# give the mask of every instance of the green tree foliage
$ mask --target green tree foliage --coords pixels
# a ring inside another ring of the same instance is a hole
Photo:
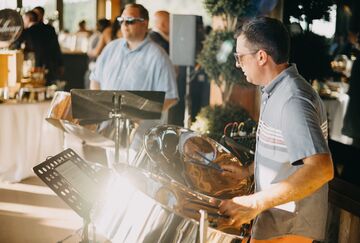
[[[198,63],[202,66],[210,78],[214,80],[218,86],[222,86],[223,82],[227,82],[246,85],[247,83],[241,70],[236,68],[235,64],[235,60],[233,54],[235,51],[235,45],[234,32],[230,31],[212,31],[203,43],[203,48],[201,52],[197,58]]]
[[[246,11],[246,9],[251,6],[250,5],[251,1],[247,0],[238,0],[234,1],[224,0],[204,0],[204,3],[205,7],[209,13],[213,16],[228,15],[228,16],[239,17],[245,15]]]

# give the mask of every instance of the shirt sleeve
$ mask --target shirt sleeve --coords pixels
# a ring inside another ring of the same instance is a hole
[[[165,52],[162,52],[163,57],[162,58],[158,58],[159,62],[158,64],[159,68],[156,68],[155,75],[155,79],[157,80],[156,85],[156,90],[166,91],[165,92],[165,99],[178,99],[178,92],[176,78],[175,70],[168,56],[167,56]]]
[[[108,53],[112,51],[111,50],[112,43],[109,43],[109,44],[105,46],[103,50],[96,60],[95,67],[92,72],[91,72],[89,77],[90,81],[95,81],[99,83],[101,87],[101,83],[103,79],[103,70],[105,66],[105,63],[107,59]]]
[[[321,122],[320,113],[316,109],[313,103],[308,99],[300,97],[291,97],[285,104],[281,113],[281,128],[285,143],[287,147],[290,161],[291,163],[316,154],[326,153],[330,153],[328,148],[326,135],[327,131],[326,120]]]

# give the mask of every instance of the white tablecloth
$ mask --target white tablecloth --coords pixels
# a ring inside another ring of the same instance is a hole
[[[352,144],[352,140],[349,136],[343,135],[341,131],[343,126],[343,121],[346,111],[348,105],[349,97],[347,94],[343,93],[336,99],[323,100],[328,115],[329,135],[331,139],[344,144],[348,144],[348,145]]]
[[[63,150],[63,132],[50,124],[45,119],[50,102],[41,102],[43,103],[25,104],[0,104],[0,181],[17,182],[27,177],[34,175],[32,168],[39,163],[43,162],[47,157],[55,155]]]

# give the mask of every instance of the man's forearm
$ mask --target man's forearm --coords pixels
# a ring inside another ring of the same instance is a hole
[[[178,101],[178,99],[165,99],[163,107],[163,111],[166,111],[176,104]]]
[[[309,196],[333,178],[333,168],[331,156],[328,154],[318,154],[305,159],[303,167],[290,176],[285,180],[274,184],[262,191],[256,193],[251,196],[255,200],[256,204],[260,211],[264,211],[268,209],[288,202],[300,200],[307,196]]]

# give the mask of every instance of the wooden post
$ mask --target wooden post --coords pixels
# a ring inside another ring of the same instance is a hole
[[[338,243],[356,243],[360,242],[360,218],[357,216],[349,212],[342,209],[341,208],[340,215],[339,238]]]
[[[121,14],[121,2],[123,1],[119,0],[111,0],[111,7],[112,5],[111,12],[111,19],[114,20],[115,20],[115,17]]]
[[[56,8],[58,12],[59,28],[59,30],[62,30],[64,26],[62,25],[64,25],[63,18],[64,13],[63,10],[64,9],[63,6],[64,6],[63,4],[63,0],[57,0],[56,3]]]
[[[0,55],[0,88],[7,87],[8,77],[9,70],[8,69],[8,56],[10,55]]]

